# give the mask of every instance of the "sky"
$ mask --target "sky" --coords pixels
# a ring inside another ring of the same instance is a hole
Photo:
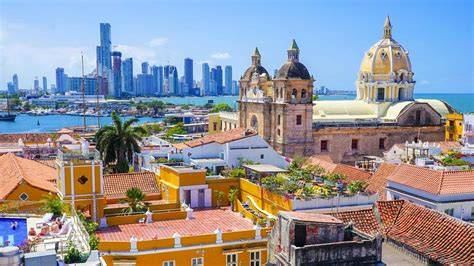
[[[0,89],[5,89],[13,74],[18,73],[21,88],[32,88],[34,77],[46,76],[49,83],[55,83],[55,67],[64,67],[68,76],[79,76],[81,72],[81,51],[84,55],[86,74],[95,68],[95,48],[99,43],[99,22],[111,23],[112,41],[114,49],[122,52],[122,58],[133,57],[135,75],[140,69],[139,65],[144,61],[158,65],[171,64],[177,66],[182,76],[184,57],[191,57],[194,61],[194,79],[201,80],[201,63],[207,62],[211,65],[233,65],[233,80],[237,80],[251,63],[250,56],[257,45],[262,55],[262,65],[271,73],[286,61],[286,50],[294,37],[300,49],[300,60],[314,77],[316,87],[325,86],[331,89],[354,90],[357,75],[363,55],[382,35],[385,16],[390,14],[393,37],[409,51],[416,84],[415,93],[474,93],[474,1],[467,0],[435,1],[422,0],[375,1],[361,0],[305,1],[301,0],[283,1],[212,0],[126,1],[52,0],[46,1],[0,0]]]

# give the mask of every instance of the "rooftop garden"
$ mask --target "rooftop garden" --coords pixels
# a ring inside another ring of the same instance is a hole
[[[462,154],[459,152],[453,151],[449,151],[445,156],[441,158],[440,163],[444,166],[464,166],[469,165],[469,162],[467,162],[461,159],[462,158]]]

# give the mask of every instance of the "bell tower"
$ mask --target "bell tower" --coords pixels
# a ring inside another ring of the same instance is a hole
[[[313,151],[312,122],[313,106],[312,100],[314,79],[309,73],[307,69],[299,60],[300,49],[294,39],[291,45],[287,52],[287,62],[282,65],[273,81],[273,85],[272,120],[272,135],[271,142],[274,148],[282,154],[291,156],[298,155],[311,155]]]

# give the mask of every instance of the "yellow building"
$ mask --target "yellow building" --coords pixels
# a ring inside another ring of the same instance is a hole
[[[457,113],[446,114],[446,129],[445,140],[448,141],[457,141],[461,140],[463,132],[463,114]]]
[[[219,113],[213,113],[208,115],[208,133],[211,134],[221,132],[221,121]]]

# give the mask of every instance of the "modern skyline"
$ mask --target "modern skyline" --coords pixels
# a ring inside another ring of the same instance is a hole
[[[256,45],[262,53],[262,63],[268,69],[276,69],[286,60],[283,51],[293,37],[297,40],[301,49],[301,59],[316,79],[315,86],[324,86],[334,89],[355,90],[354,83],[363,55],[380,36],[384,18],[388,13],[392,18],[394,38],[401,43],[410,53],[417,83],[416,92],[469,92],[474,90],[473,2],[464,0],[450,1],[434,1],[427,5],[425,1],[337,1],[252,2],[238,1],[227,3],[225,8],[233,11],[225,20],[215,23],[213,14],[223,7],[219,1],[206,1],[179,3],[165,1],[159,2],[122,2],[114,4],[112,13],[108,2],[83,1],[75,3],[61,3],[56,1],[32,2],[2,1],[0,11],[1,51],[0,80],[2,89],[15,72],[21,76],[20,87],[30,87],[35,76],[45,76],[54,81],[54,71],[57,66],[63,67],[74,76],[80,75],[80,51],[84,52],[86,72],[95,69],[95,47],[100,41],[97,32],[98,24],[105,21],[113,27],[112,42],[124,57],[133,57],[136,65],[146,61],[156,65],[164,65],[168,62],[174,62],[179,69],[183,69],[183,58],[188,56],[194,59],[196,66],[205,62],[232,66],[237,80],[248,65],[248,58]],[[175,21],[171,26],[147,31],[143,26],[150,23],[163,24],[170,21]],[[288,9],[295,10],[296,24],[289,23],[282,17],[288,17]],[[265,26],[255,25],[263,12],[275,14],[265,18]],[[35,45],[31,44],[30,39],[36,39]],[[252,12],[248,12],[249,3],[252,7]],[[76,12],[85,9],[89,12]],[[13,12],[21,8],[22,12]],[[180,19],[176,20],[178,12]]]

